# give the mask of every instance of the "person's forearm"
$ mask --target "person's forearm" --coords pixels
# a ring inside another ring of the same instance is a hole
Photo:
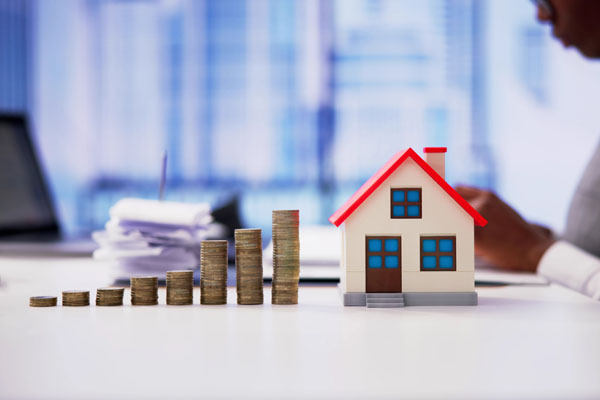
[[[552,281],[563,285],[600,301],[600,259],[588,253],[565,241],[557,241],[545,251],[538,265],[538,273],[543,276]]]

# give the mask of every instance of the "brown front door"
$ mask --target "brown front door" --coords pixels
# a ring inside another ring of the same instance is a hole
[[[401,280],[401,236],[366,236],[366,293],[389,293],[402,291]]]

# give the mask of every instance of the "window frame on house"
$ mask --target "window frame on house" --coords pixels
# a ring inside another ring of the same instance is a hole
[[[402,263],[401,254],[401,236],[366,236],[366,268],[381,270],[394,269],[401,269],[401,261]],[[385,251],[385,241],[390,239],[397,240],[397,246],[398,246],[396,251]],[[370,251],[369,240],[381,240],[381,251]],[[381,256],[381,267],[371,267],[369,260],[370,256]],[[385,263],[385,258],[391,256],[397,256],[397,267],[387,267]]]
[[[422,219],[422,188],[391,188],[390,193],[390,217],[393,219]],[[419,213],[415,216],[408,216],[408,206],[418,206]],[[417,201],[408,201],[408,192],[414,191],[418,192],[419,200]],[[394,206],[400,206],[404,207],[404,216],[394,216]],[[404,201],[394,201],[394,193],[403,191],[404,197]]]
[[[452,236],[420,236],[420,271],[456,271],[456,236]],[[444,251],[440,251],[440,240],[452,240],[452,252]],[[452,259],[452,268],[442,268],[440,265],[440,257],[446,257],[451,255]],[[424,267],[424,257],[429,257],[436,256],[436,268]],[[424,251],[424,240],[435,240],[436,246],[435,251]]]

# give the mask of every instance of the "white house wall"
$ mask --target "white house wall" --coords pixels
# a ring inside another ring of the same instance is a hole
[[[342,289],[346,292],[365,292],[366,285],[365,270],[365,236],[379,236],[394,235],[401,236],[402,262],[402,292],[466,292],[474,290],[474,219],[444,191],[431,177],[409,158],[358,207],[344,222],[344,231],[345,243],[342,256]],[[456,271],[420,271],[420,239],[421,235],[430,236],[456,236]],[[422,188],[422,219],[390,219],[390,192],[391,188]]]
[[[342,271],[345,271],[346,259],[346,250],[345,231],[345,227],[343,224],[340,228],[341,258],[340,262],[342,273],[340,275],[340,289],[344,292],[348,292],[347,287],[346,280],[346,274]]]

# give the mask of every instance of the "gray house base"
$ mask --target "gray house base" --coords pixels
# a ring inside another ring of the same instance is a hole
[[[478,297],[476,292],[446,292],[442,293],[438,292],[433,293],[425,292],[402,292],[405,307],[406,306],[474,306],[478,304]],[[367,306],[367,293],[343,293],[343,306]]]

